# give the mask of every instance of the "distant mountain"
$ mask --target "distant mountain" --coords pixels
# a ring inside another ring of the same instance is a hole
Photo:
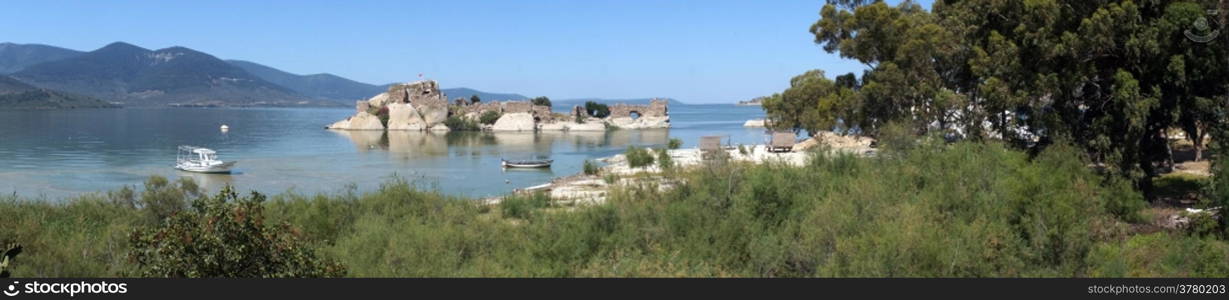
[[[473,95],[478,95],[481,101],[495,101],[518,100],[525,100],[530,98],[528,97],[513,93],[490,93],[467,88],[446,88],[440,90],[451,99],[460,98],[464,98],[468,99]]]
[[[95,98],[36,87],[22,82],[8,76],[0,75],[0,110],[11,109],[52,109],[75,108],[108,108],[117,106]]]
[[[4,42],[0,44],[0,74],[10,74],[21,70],[31,65],[73,57],[83,54],[84,52],[51,46],[36,44],[17,44]]]
[[[131,44],[116,42],[99,49],[73,57],[31,65],[11,76],[37,86],[86,95],[134,106],[184,105],[191,106],[271,106],[336,104],[311,99],[292,90],[267,81],[214,56],[183,47],[174,47],[152,51]]]
[[[241,68],[254,75],[272,83],[277,84],[295,91],[303,95],[317,99],[338,101],[344,103],[354,100],[367,99],[385,91],[393,84],[377,85],[363,83],[327,73],[304,75],[300,75],[287,72],[271,67],[252,62],[240,60],[229,60],[226,62]],[[467,88],[446,88],[441,91],[451,99],[463,97],[467,99],[473,95],[477,95],[483,100],[521,100],[529,98],[518,94],[502,93],[490,93]]]
[[[387,90],[387,86],[379,86],[355,81],[335,75],[325,73],[306,75],[297,75],[253,62],[238,60],[226,60],[231,64],[245,70],[249,73],[270,82],[290,89],[302,95],[317,99],[338,101],[366,99]]]
[[[617,99],[591,98],[575,98],[571,99],[565,99],[552,101],[556,104],[581,105],[588,101],[593,101],[605,104],[612,104],[621,103],[633,105],[648,105],[653,98],[639,98]],[[686,105],[688,104],[671,98],[657,98],[667,100],[668,105]]]

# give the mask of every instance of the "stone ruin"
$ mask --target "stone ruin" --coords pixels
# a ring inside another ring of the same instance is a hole
[[[460,97],[455,105],[450,105],[448,97],[440,91],[436,81],[426,80],[392,86],[385,92],[366,100],[356,101],[355,115],[327,126],[328,129],[349,130],[450,130],[443,123],[451,115],[476,120],[483,114],[494,110],[502,115],[489,129],[494,131],[577,130],[588,131],[605,130],[608,124],[630,129],[645,128],[669,128],[669,120],[666,101],[654,99],[647,105],[635,105],[617,104],[610,106],[611,115],[599,122],[576,122],[577,116],[588,115],[582,106],[575,106],[569,114],[554,114],[548,106],[535,105],[528,101],[498,101],[471,103]],[[388,113],[387,126],[378,116],[384,112]]]
[[[648,105],[632,105],[619,103],[609,106],[610,111],[610,115],[605,119],[607,123],[623,128],[632,129],[655,128],[669,128],[668,101],[654,98]]]

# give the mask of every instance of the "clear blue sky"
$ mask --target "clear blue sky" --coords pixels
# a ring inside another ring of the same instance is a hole
[[[249,60],[298,74],[327,72],[367,83],[411,82],[420,72],[448,87],[468,87],[491,92],[513,92],[532,96],[545,95],[556,99],[590,97],[616,98],[671,97],[692,103],[731,102],[779,92],[788,86],[788,78],[810,69],[824,69],[830,77],[848,72],[862,72],[862,65],[824,52],[813,40],[808,27],[817,20],[823,0],[794,1],[420,1],[70,1],[6,1],[0,11],[0,41],[46,44],[86,51],[120,40],[151,49],[182,45],[228,59]],[[928,9],[931,1],[921,1]]]

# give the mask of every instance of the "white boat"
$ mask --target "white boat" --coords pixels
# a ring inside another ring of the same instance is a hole
[[[516,160],[512,161],[506,160],[501,159],[501,166],[505,168],[549,168],[553,162],[553,160]]]
[[[176,169],[189,172],[208,173],[231,173],[231,167],[237,162],[233,161],[229,162],[224,162],[217,159],[216,151],[205,148],[190,146],[179,146],[177,156]]]

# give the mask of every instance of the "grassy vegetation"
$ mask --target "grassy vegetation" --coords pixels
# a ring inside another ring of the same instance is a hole
[[[624,153],[630,167],[637,168],[653,164],[654,160],[654,153],[650,149],[631,146],[630,145]]]
[[[585,160],[582,167],[583,173],[587,175],[596,175],[600,170],[596,163],[591,160]]]
[[[888,151],[875,158],[819,154],[803,168],[780,165],[715,164],[676,173],[685,182],[663,193],[651,186],[612,190],[605,204],[579,208],[556,208],[541,194],[510,197],[496,206],[419,189],[404,180],[391,180],[374,192],[319,195],[280,194],[263,202],[267,224],[288,224],[316,254],[344,265],[348,276],[605,276],[912,277],[1229,276],[1229,245],[1217,235],[1192,235],[1178,231],[1134,235],[1130,229],[1145,201],[1126,183],[1094,174],[1070,147],[1054,146],[1034,157],[993,144],[960,143],[951,145],[916,145],[907,151]],[[121,193],[87,196],[61,203],[9,198],[0,201],[0,242],[19,242],[26,250],[15,262],[13,276],[107,276],[131,274],[129,234],[150,227],[146,196],[125,205]],[[192,195],[173,192],[183,186],[167,184],[165,195]]]
[[[493,125],[502,115],[500,112],[492,110],[487,111],[480,115],[479,123],[487,125]]]

